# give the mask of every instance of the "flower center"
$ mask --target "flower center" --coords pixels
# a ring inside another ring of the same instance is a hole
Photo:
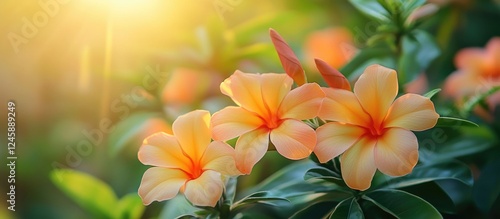
[[[371,122],[366,128],[365,126],[367,134],[371,135],[373,137],[378,137],[384,134],[385,130],[383,123],[379,125],[375,124],[374,120],[373,122],[372,120]]]
[[[190,169],[190,172],[188,173],[190,177],[190,179],[196,179],[201,176],[202,172],[203,174],[203,169],[201,167],[198,163],[192,163],[192,165]]]
[[[267,118],[265,118],[267,128],[269,129],[273,129],[279,127],[283,121],[279,118],[277,117],[279,116],[274,116],[272,115]]]

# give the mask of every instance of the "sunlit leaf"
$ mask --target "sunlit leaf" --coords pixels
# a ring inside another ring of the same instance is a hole
[[[270,36],[275,48],[277,52],[282,65],[285,71],[295,82],[299,86],[306,83],[307,81],[304,71],[298,59],[291,48],[279,34],[274,30],[270,28]]]
[[[430,204],[426,201],[421,198],[406,192],[398,190],[375,190],[377,191],[369,192],[362,196],[362,198],[369,201],[373,203],[383,210],[398,218],[412,219],[417,218],[427,219],[432,218],[442,218],[441,214]]]
[[[143,213],[145,209],[145,207],[142,202],[141,198],[139,197],[137,193],[132,193],[125,196],[121,199],[118,201],[118,205],[116,211],[120,213],[120,216],[117,218],[124,219],[131,219],[140,218]]]
[[[318,70],[321,74],[326,83],[332,88],[335,88],[347,90],[351,91],[351,87],[349,82],[345,76],[343,75],[337,70],[324,61],[320,59],[315,59],[316,66]]]
[[[481,174],[478,179],[474,185],[473,190],[473,195],[474,201],[479,210],[480,210],[484,213],[488,213],[495,202],[500,196],[500,174],[498,174],[500,167],[500,159],[498,159],[488,164],[482,169]]]
[[[154,118],[157,118],[161,115],[158,113],[148,113],[138,113],[131,115],[123,120],[117,123],[113,132],[110,133],[108,140],[109,143],[108,146],[111,156],[115,156],[128,146],[136,138],[146,129],[149,121]],[[137,147],[139,147],[142,140],[141,139],[138,143]]]
[[[238,201],[234,203],[231,207],[231,211],[238,211],[238,209],[246,206],[247,205],[256,203],[260,204],[271,205],[275,205],[274,201],[275,202],[288,202],[289,204],[289,200],[283,197],[277,196],[271,191],[260,191],[262,192],[257,192],[245,197]]]
[[[480,126],[471,121],[463,119],[450,117],[439,117],[436,125],[434,126],[437,127],[458,127],[462,126],[471,127],[478,127]]]
[[[390,20],[390,16],[387,10],[376,0],[350,0],[350,1],[353,5],[355,7],[360,11],[369,17],[377,19],[377,20],[386,22]]]
[[[364,217],[363,212],[360,206],[356,200],[355,198],[352,198],[344,200],[337,205],[331,214],[329,218],[332,219],[356,218],[360,219]]]
[[[94,216],[94,218],[111,218],[115,217],[118,201],[116,196],[110,187],[102,181],[88,174],[74,170],[68,169],[57,169],[50,172],[50,177],[53,183],[63,192],[80,206]]]
[[[428,98],[430,99],[436,94],[440,92],[442,90],[439,88],[435,89],[434,89],[430,91],[423,95],[423,96]]]

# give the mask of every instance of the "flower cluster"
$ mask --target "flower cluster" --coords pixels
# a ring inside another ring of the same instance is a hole
[[[397,74],[394,70],[378,65],[373,65],[368,67],[358,80],[352,93],[349,86],[342,88],[321,88],[317,83],[306,83],[292,89],[293,79],[286,74],[254,74],[237,71],[220,85],[221,92],[231,98],[237,106],[229,106],[215,113],[211,118],[209,112],[198,110],[179,117],[173,124],[173,135],[158,133],[147,138],[139,151],[139,158],[142,163],[155,166],[146,171],[139,189],[139,193],[145,204],[174,197],[181,190],[192,204],[200,206],[215,206],[223,191],[225,177],[251,173],[253,166],[262,158],[272,145],[282,156],[294,160],[306,158],[314,151],[320,162],[326,162],[340,155],[342,175],[347,185],[353,189],[364,190],[369,188],[374,174],[378,168],[382,173],[393,176],[401,176],[410,173],[418,160],[418,143],[416,137],[411,131],[421,131],[434,127],[439,116],[435,111],[433,103],[427,98],[416,94],[406,94],[396,99],[398,92]],[[327,123],[315,129],[303,121],[318,118]],[[223,142],[238,137],[234,149]]]

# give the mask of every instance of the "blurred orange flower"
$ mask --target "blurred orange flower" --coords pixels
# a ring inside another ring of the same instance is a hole
[[[308,61],[309,68],[315,68],[315,64],[314,59],[318,58],[323,60],[336,69],[340,68],[348,62],[355,54],[357,50],[354,46],[353,37],[351,33],[348,29],[340,27],[335,27],[337,28],[332,28],[316,31],[310,34],[306,39],[304,47],[305,56]]]
[[[217,85],[223,80],[218,75],[208,72],[204,72],[192,69],[186,68],[178,68],[173,70],[162,92],[162,99],[165,104],[170,105],[187,105],[202,101],[205,96],[209,95],[217,89]]]
[[[139,194],[142,199],[144,204],[148,205],[154,201],[161,201],[170,199],[176,196],[180,190],[191,203],[197,206],[215,206],[217,202],[222,194],[224,185],[223,178],[225,176],[239,175],[234,158],[234,149],[226,143],[219,141],[211,141],[211,131],[209,126],[210,118],[210,112],[202,110],[196,110],[181,116],[173,123],[173,135],[162,133],[157,133],[146,138],[138,153],[139,160],[144,164],[155,166],[147,170],[143,176],[139,190]]]
[[[485,49],[479,48],[466,48],[459,51],[455,57],[455,64],[458,69],[447,78],[444,85],[444,93],[452,97],[459,102],[464,101],[462,100],[475,94],[483,93],[494,86],[500,86],[500,37],[494,37],[488,43]],[[496,93],[487,100],[491,108],[500,103],[500,93]]]
[[[222,93],[230,97],[238,106],[229,106],[214,114],[212,120],[213,139],[225,141],[240,136],[235,146],[237,167],[242,173],[249,174],[254,166],[264,155],[268,149],[269,139],[274,145],[279,153],[287,158],[296,160],[309,156],[316,144],[316,135],[313,129],[300,120],[316,118],[325,95],[318,84],[307,83],[291,91],[293,81],[287,74],[251,74],[237,71],[220,85]]]
[[[375,172],[378,168],[382,173],[393,176],[400,176],[410,173],[418,160],[418,146],[417,137],[410,131],[422,131],[433,127],[436,123],[439,116],[435,111],[433,103],[427,98],[416,94],[406,94],[396,99],[398,88],[397,74],[394,70],[378,65],[370,65],[363,73],[354,86],[354,92],[340,89],[324,88],[326,97],[319,113],[320,118],[334,122],[327,123],[316,130],[318,143],[314,150],[320,162],[326,162],[341,154],[341,171],[346,184],[351,188],[359,190],[365,190],[369,188]]]

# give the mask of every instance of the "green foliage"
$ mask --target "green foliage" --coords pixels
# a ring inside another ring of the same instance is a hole
[[[430,218],[442,218],[441,214],[430,204],[426,201],[416,196],[406,192],[399,190],[395,190],[392,189],[388,190],[379,190],[368,193],[362,196],[363,199],[371,202],[383,210],[398,218],[410,219],[417,218],[427,219]]]
[[[140,198],[137,194],[128,194],[119,201],[111,188],[111,187],[102,181],[88,174],[74,170],[66,169],[58,169],[51,172],[50,177],[53,183],[70,198],[94,217],[92,218],[107,218],[128,219],[137,218],[141,216],[144,210],[144,207]]]

